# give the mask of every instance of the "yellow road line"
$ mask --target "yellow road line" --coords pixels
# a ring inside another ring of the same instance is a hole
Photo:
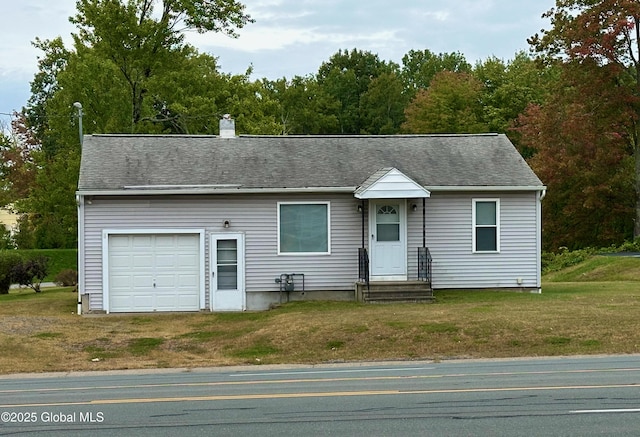
[[[419,379],[429,379],[475,377],[479,376],[492,377],[534,375],[569,374],[628,372],[639,372],[640,368],[621,368],[619,369],[599,369],[552,371],[506,372],[469,373],[451,374],[427,375],[389,376],[365,376],[355,377],[319,378],[273,379],[267,380],[202,382],[186,383],[140,384],[105,386],[69,387],[53,388],[41,388],[0,390],[0,394],[10,394],[36,392],[43,393],[73,391],[118,390],[122,389],[176,387],[211,387],[215,386],[289,384],[316,382],[329,382],[376,381]],[[243,375],[234,375],[238,377]]]
[[[330,392],[251,394],[225,395],[197,396],[173,397],[143,398],[105,399],[77,402],[13,404],[0,405],[0,408],[14,408],[37,407],[92,405],[127,404],[142,403],[179,402],[246,400],[278,399],[301,398],[329,397],[366,396],[396,395],[439,394],[482,393],[528,391],[573,390],[579,390],[621,388],[638,388],[637,384],[615,384],[613,385],[594,385],[560,386],[520,387],[492,388],[450,389],[422,390],[403,391],[399,390],[338,391]]]

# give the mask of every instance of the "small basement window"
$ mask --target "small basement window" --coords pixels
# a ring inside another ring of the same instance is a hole
[[[278,254],[314,255],[330,253],[330,202],[278,202]]]

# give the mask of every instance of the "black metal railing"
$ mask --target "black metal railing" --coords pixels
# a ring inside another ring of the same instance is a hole
[[[366,248],[359,248],[358,251],[359,278],[359,280],[363,282],[368,286],[369,284],[369,259],[368,254]]]
[[[430,283],[432,279],[432,258],[429,249],[426,247],[418,247],[418,279],[421,280],[426,281]]]

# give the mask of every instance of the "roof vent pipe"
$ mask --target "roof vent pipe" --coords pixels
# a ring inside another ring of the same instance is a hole
[[[231,118],[230,114],[225,114],[219,123],[220,138],[233,138],[236,136],[235,131],[235,121]]]

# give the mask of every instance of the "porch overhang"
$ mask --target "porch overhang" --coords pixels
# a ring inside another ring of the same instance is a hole
[[[390,199],[413,198],[426,198],[430,197],[430,192],[419,184],[407,176],[396,168],[383,168],[374,173],[359,187],[354,191],[354,196],[359,199]]]

